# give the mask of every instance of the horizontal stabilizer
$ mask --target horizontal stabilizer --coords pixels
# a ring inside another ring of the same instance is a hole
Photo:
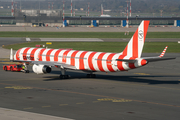
[[[156,58],[144,58],[146,61],[151,62],[161,61],[166,60],[177,59],[175,57],[171,58],[163,58],[160,57]]]

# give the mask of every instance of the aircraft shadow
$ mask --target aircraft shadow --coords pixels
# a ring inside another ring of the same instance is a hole
[[[153,84],[179,84],[180,82],[180,81],[170,80],[170,78],[176,77],[180,77],[180,76],[171,76],[165,75],[167,76],[151,75],[122,75],[124,76],[118,75],[109,75],[103,74],[105,75],[100,74],[96,73],[98,74],[94,73],[96,74],[96,78],[87,78],[86,75],[87,73],[80,72],[76,72],[68,71],[67,74],[71,76],[69,79],[60,79],[59,76],[60,72],[59,71],[56,71],[52,72],[52,74],[56,74],[58,76],[45,76],[46,80],[43,81],[48,81],[63,80],[67,80],[84,79],[91,79],[108,80],[115,81],[132,82],[142,83]],[[164,77],[169,78],[169,81],[168,79],[164,80],[160,79]]]

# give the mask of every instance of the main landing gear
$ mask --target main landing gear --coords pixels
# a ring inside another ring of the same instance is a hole
[[[71,76],[70,75],[66,75],[65,73],[67,71],[63,68],[61,68],[61,73],[59,77],[61,79],[67,79]]]
[[[93,74],[93,72],[90,72],[90,74],[87,74],[87,78],[96,78],[96,74]]]

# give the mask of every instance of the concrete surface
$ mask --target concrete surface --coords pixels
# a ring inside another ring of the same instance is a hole
[[[0,108],[0,119],[3,120],[73,120],[71,119],[65,118],[52,116],[48,115],[39,114],[30,112],[26,112],[17,110],[8,109],[4,108]]]

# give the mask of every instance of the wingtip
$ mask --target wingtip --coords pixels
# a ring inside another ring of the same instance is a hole
[[[161,53],[159,57],[163,57],[164,56],[166,51],[168,47],[169,46],[166,46],[162,53]]]

